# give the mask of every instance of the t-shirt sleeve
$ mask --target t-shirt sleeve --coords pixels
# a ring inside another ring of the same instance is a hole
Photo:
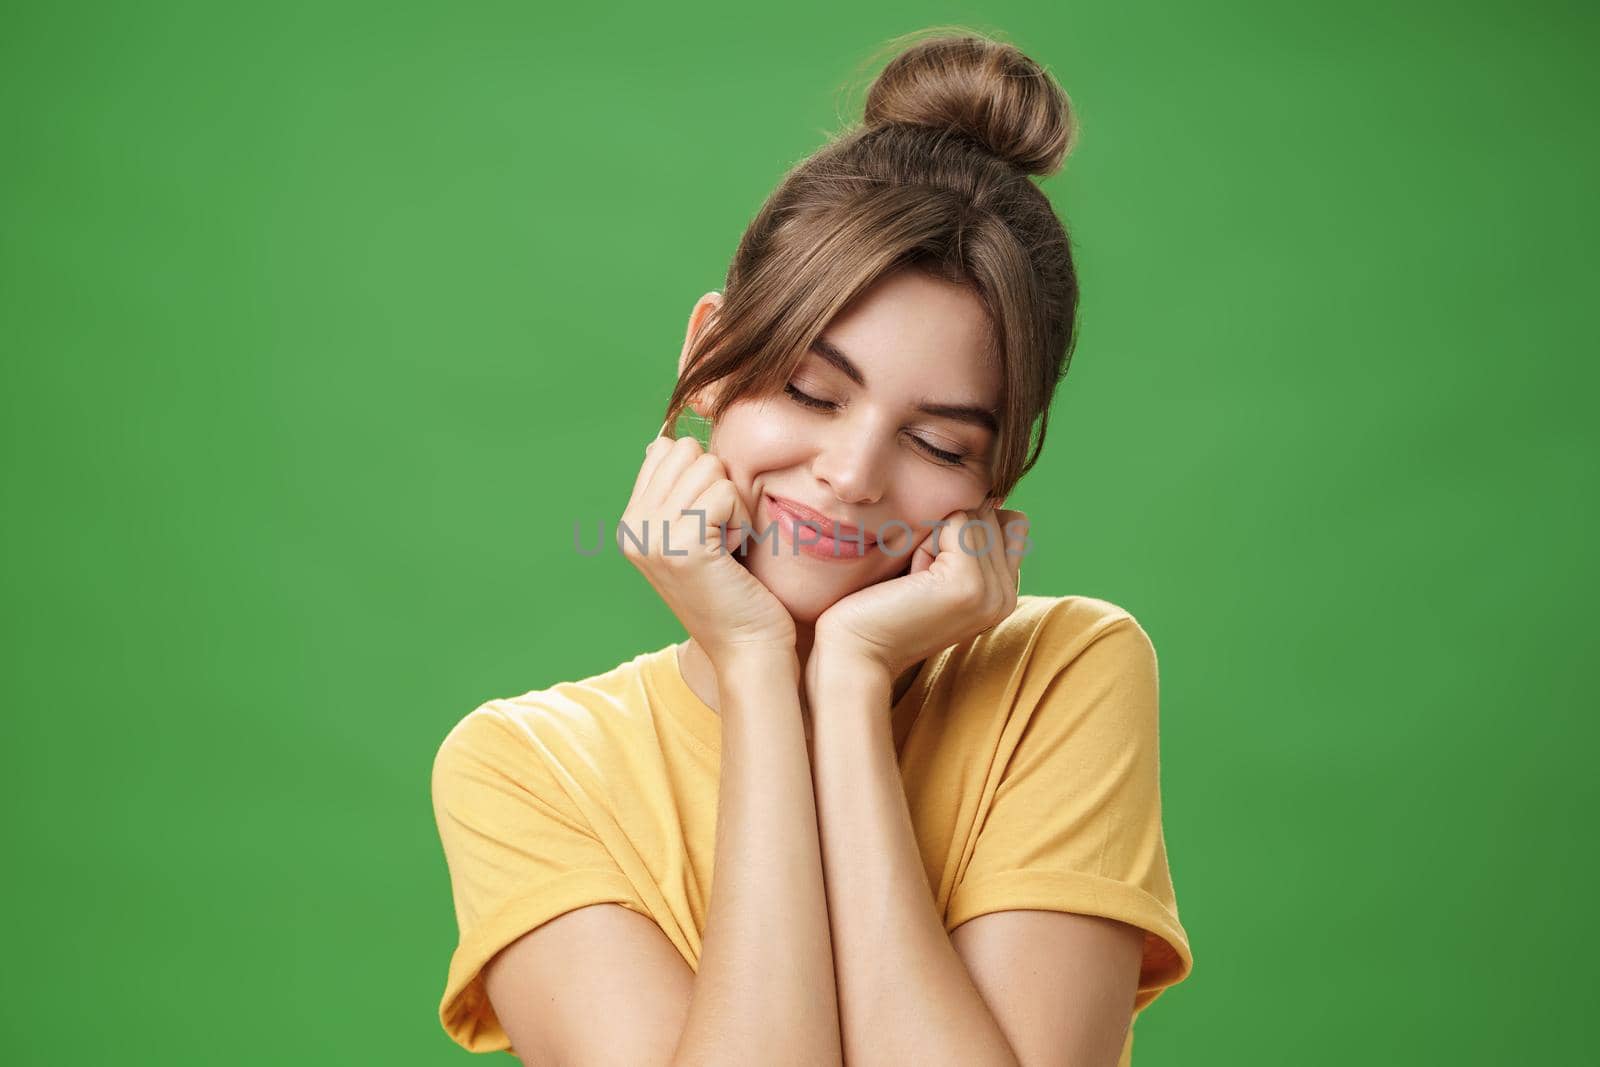
[[[617,903],[648,916],[646,906],[589,826],[523,724],[491,702],[468,714],[446,737],[436,755],[431,776],[432,805],[448,868],[459,938],[449,964],[446,986],[439,1009],[441,1024],[452,1039],[471,1052],[506,1050],[511,1044],[485,992],[481,970],[495,954],[538,925],[575,908],[598,903]]]
[[[1193,965],[1190,947],[1179,917],[1166,854],[1161,818],[1158,735],[1158,662],[1149,637],[1132,616],[1121,614],[1082,636],[1065,626],[1061,617],[1046,619],[1032,648],[1012,714],[1026,717],[978,832],[971,860],[952,894],[946,917],[947,930],[981,914],[1011,909],[1055,910],[1114,918],[1145,930],[1146,938],[1135,1011],[1147,1006],[1162,990],[1186,977]]]

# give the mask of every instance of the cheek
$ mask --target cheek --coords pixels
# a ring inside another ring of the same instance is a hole
[[[789,413],[779,405],[750,402],[732,405],[713,428],[712,451],[722,458],[734,482],[748,489],[754,476],[769,471],[785,469],[803,462],[805,454],[805,437]]]
[[[932,522],[945,519],[950,513],[959,509],[972,509],[976,507],[974,499],[978,491],[970,480],[936,470],[918,470],[908,476],[902,498],[906,503],[908,513],[905,517],[921,532],[930,531]]]
[[[912,549],[937,535],[938,529],[933,523],[944,520],[955,510],[976,510],[973,502],[974,490],[969,483],[954,483],[951,479],[934,476],[912,479],[919,484],[912,487],[903,498],[908,505],[900,511],[901,516],[911,527],[912,533],[908,536],[903,528],[893,527],[893,548],[898,552],[909,545]]]

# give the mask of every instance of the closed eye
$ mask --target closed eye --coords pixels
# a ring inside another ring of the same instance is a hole
[[[938,463],[949,466],[960,466],[968,456],[964,453],[957,453],[938,448],[927,441],[913,434],[911,438],[922,450]],[[831,411],[838,406],[833,402],[820,399],[803,392],[790,383],[784,386],[784,392],[797,403],[814,410]]]
[[[833,402],[822,400],[802,392],[791,383],[784,386],[786,393],[799,403],[804,406],[820,410],[831,410],[836,406]]]

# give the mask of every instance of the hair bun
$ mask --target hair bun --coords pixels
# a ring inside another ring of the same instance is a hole
[[[1069,98],[1050,74],[1013,45],[974,34],[955,36],[944,35],[920,41],[894,57],[879,74],[868,91],[863,120],[868,127],[896,123],[955,130],[980,142],[996,155],[1028,175],[1048,175],[1056,172],[1074,143],[1076,131]]]

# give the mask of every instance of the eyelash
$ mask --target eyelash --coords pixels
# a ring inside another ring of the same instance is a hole
[[[913,435],[912,439],[932,458],[940,464],[954,467],[962,464],[968,456],[964,453],[956,453],[940,449]],[[832,402],[822,400],[802,392],[791,383],[785,385],[784,390],[789,397],[804,407],[820,411],[831,411],[836,405]]]

